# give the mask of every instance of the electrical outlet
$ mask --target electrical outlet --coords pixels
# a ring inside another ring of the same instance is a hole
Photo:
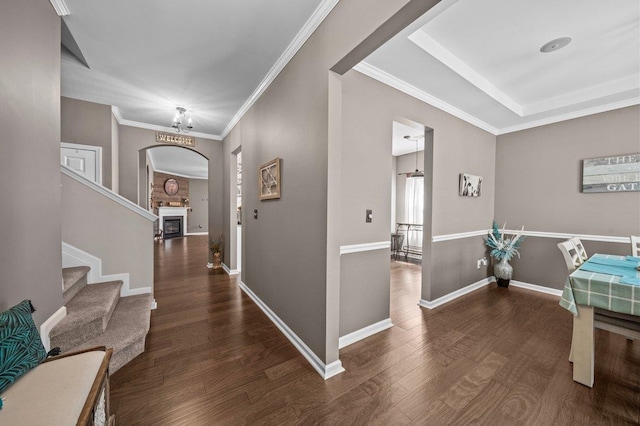
[[[482,258],[477,260],[477,269],[479,269],[483,266],[487,266],[488,265],[488,261],[486,257],[484,257]]]
[[[480,269],[482,264],[482,259],[478,259],[477,262],[477,269]]]
[[[367,223],[371,223],[373,218],[372,211],[371,209],[367,209],[366,211],[365,222]]]

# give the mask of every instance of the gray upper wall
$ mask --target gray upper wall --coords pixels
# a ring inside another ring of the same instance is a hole
[[[102,184],[109,189],[113,189],[112,177],[113,173],[112,156],[113,140],[112,115],[111,106],[64,97],[61,97],[60,103],[61,107],[61,142],[97,146],[102,148]]]
[[[31,299],[37,310],[33,316],[38,326],[62,306],[61,238],[60,141],[60,20],[49,1],[43,0],[0,1],[0,52],[3,62],[0,72],[0,188],[6,199],[0,214],[3,225],[3,243],[0,248],[0,312],[26,299]]]
[[[640,192],[604,193],[581,193],[582,160],[592,158],[640,152],[640,106],[633,106],[504,135],[497,137],[496,172],[496,214],[498,220],[533,231],[626,236],[640,233]]]
[[[327,246],[328,92],[329,70],[407,2],[403,1],[377,2],[375,8],[366,0],[354,0],[338,3],[332,11],[265,92],[225,138],[225,163],[230,162],[229,154],[241,145],[243,164],[243,256],[242,279],[309,347],[326,365],[337,359],[337,323],[334,342],[327,348],[327,296],[326,273]],[[258,198],[257,171],[259,165],[276,157],[282,158],[282,198],[277,200],[259,202]],[[230,203],[229,171],[226,167],[225,203]],[[251,214],[255,208],[260,214],[256,221]],[[225,212],[227,228],[229,228],[229,212]]]
[[[496,167],[496,219],[512,228],[525,226],[525,230],[542,232],[623,237],[640,234],[640,192],[604,193],[581,193],[582,160],[587,159],[640,152],[640,106],[620,109],[499,136],[497,140]],[[527,237],[521,248],[521,259],[513,259],[514,279],[561,290],[567,277],[566,267],[556,244],[562,239]],[[584,243],[588,253],[631,254],[630,245],[585,240]]]

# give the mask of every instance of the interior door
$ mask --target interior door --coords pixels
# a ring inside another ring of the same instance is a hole
[[[74,144],[62,143],[60,157],[61,164],[71,169],[82,176],[102,186],[101,169],[101,147]]]

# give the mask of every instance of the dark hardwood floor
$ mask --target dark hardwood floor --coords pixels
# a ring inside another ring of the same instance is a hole
[[[593,390],[573,382],[569,354],[572,316],[558,305],[558,298],[516,288],[502,289],[492,284],[431,311],[418,307],[420,266],[392,261],[392,328],[341,350],[340,357],[346,372],[324,382],[293,346],[238,287],[238,278],[207,269],[207,237],[190,237],[160,242],[156,247],[155,298],[159,306],[153,313],[145,352],[111,377],[111,406],[118,425],[316,424],[549,425],[628,425],[640,423],[640,340],[630,344],[621,336],[597,330],[595,383]]]

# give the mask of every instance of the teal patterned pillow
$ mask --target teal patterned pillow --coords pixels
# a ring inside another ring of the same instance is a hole
[[[19,377],[38,365],[45,359],[47,355],[40,338],[39,333],[32,318],[32,314],[35,310],[29,300],[26,300],[4,312],[0,313],[0,394]]]

